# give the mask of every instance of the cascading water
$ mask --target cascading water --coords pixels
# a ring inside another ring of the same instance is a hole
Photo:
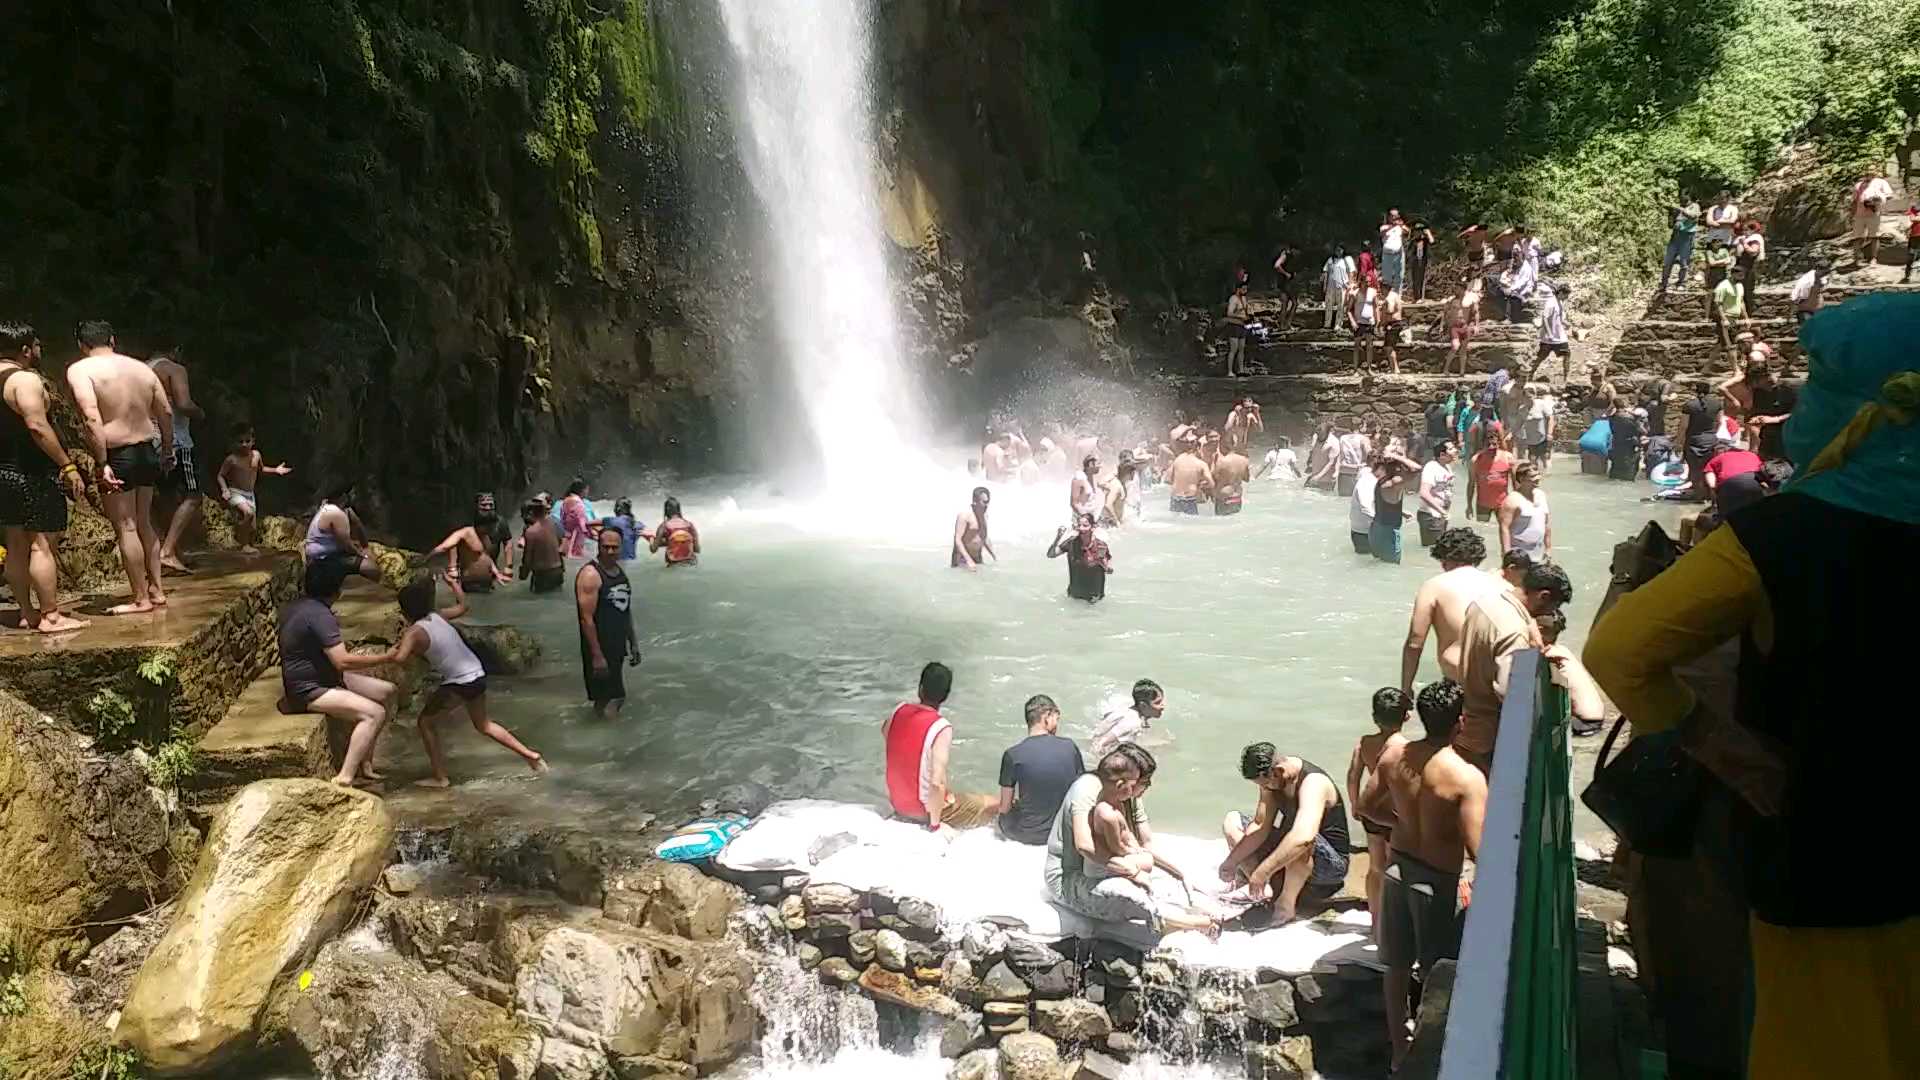
[[[881,226],[870,92],[871,30],[867,0],[720,0],[721,11],[734,68],[732,117],[738,148],[772,234],[766,247],[781,347],[792,365],[827,488],[881,490],[888,470],[905,480],[924,467],[915,447],[921,412],[904,371]]]

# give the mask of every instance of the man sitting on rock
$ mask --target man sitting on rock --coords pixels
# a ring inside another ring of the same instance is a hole
[[[313,712],[353,724],[341,766],[333,780],[340,785],[385,779],[370,767],[375,744],[387,718],[387,705],[396,687],[388,681],[359,673],[355,670],[385,663],[385,654],[362,655],[349,652],[343,642],[339,622],[332,609],[351,570],[339,560],[323,559],[307,563],[304,573],[303,596],[292,603],[282,615],[278,635],[284,694],[282,710],[290,713]]]
[[[1004,838],[1029,845],[1045,845],[1050,828],[1068,789],[1086,770],[1077,743],[1056,734],[1061,714],[1052,697],[1042,694],[1028,698],[1024,710],[1028,736],[1003,753],[1000,769],[999,831]]]
[[[1329,899],[1343,886],[1349,863],[1348,815],[1337,785],[1322,768],[1299,757],[1279,756],[1273,744],[1264,742],[1246,746],[1241,757],[1242,776],[1255,784],[1261,794],[1253,814],[1230,813],[1222,827],[1231,850],[1219,869],[1221,879],[1230,882],[1244,873],[1250,897],[1256,904],[1272,896],[1274,925],[1293,920],[1300,899],[1318,903]]]
[[[951,692],[952,671],[938,661],[925,664],[918,682],[918,701],[900,705],[882,726],[885,754],[885,776],[894,818],[924,825],[931,831],[977,828],[991,823],[998,812],[999,798],[987,794],[953,793],[948,786],[948,762],[953,737],[951,725],[938,711]]]

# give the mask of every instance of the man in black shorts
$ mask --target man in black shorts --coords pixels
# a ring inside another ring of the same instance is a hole
[[[582,667],[587,696],[598,714],[607,719],[620,709],[627,695],[620,664],[624,658],[629,666],[637,666],[641,660],[633,625],[631,585],[620,563],[622,539],[619,531],[608,529],[597,538],[597,558],[583,566],[576,576],[575,590],[580,630]]]
[[[1291,922],[1301,901],[1323,903],[1342,887],[1349,865],[1348,823],[1344,801],[1337,786],[1323,769],[1298,757],[1279,756],[1271,742],[1245,746],[1240,762],[1241,774],[1259,788],[1259,800],[1253,814],[1230,813],[1222,828],[1231,849],[1218,871],[1227,882],[1244,873],[1250,896],[1257,902],[1272,897],[1272,923]]]
[[[162,567],[181,573],[192,572],[179,556],[178,547],[183,534],[196,518],[202,499],[194,451],[191,420],[204,416],[204,412],[192,397],[188,372],[181,359],[181,352],[178,348],[157,353],[147,362],[161,382],[173,410],[173,442],[175,453],[172,466],[163,476],[161,487],[175,501],[166,532],[161,542],[159,559]]]
[[[108,609],[111,615],[146,613],[166,604],[161,578],[160,541],[151,523],[154,490],[174,456],[172,407],[160,379],[147,364],[119,353],[113,328],[102,320],[88,320],[77,325],[76,338],[84,355],[69,366],[65,375],[82,419],[88,447],[97,462],[103,510],[113,526],[130,589],[129,602]]]
[[[58,609],[57,566],[52,539],[65,531],[68,523],[67,495],[77,500],[84,496],[84,482],[48,419],[46,385],[36,370],[42,351],[35,329],[25,324],[0,322],[0,466],[0,541],[7,548],[5,575],[20,610],[20,628],[48,634],[80,629],[89,623],[62,614]]]
[[[1463,711],[1464,693],[1459,683],[1446,679],[1423,687],[1415,702],[1425,730],[1421,739],[1385,747],[1378,760],[1377,776],[1391,794],[1395,821],[1390,839],[1392,862],[1385,873],[1376,923],[1382,961],[1387,965],[1384,987],[1394,1066],[1398,1067],[1413,1038],[1407,1031],[1411,974],[1417,963],[1425,976],[1440,959],[1457,957],[1460,943],[1460,878],[1465,856],[1478,856],[1487,796],[1486,777],[1450,745]]]

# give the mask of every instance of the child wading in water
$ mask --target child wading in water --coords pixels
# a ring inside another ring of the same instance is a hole
[[[233,449],[223,461],[216,476],[217,489],[222,501],[236,515],[235,536],[244,554],[254,554],[254,532],[257,513],[256,482],[261,473],[284,476],[292,471],[289,465],[264,466],[262,456],[256,448],[254,430],[250,424],[238,423],[232,429]]]
[[[1373,694],[1371,705],[1376,731],[1361,737],[1353,753],[1346,778],[1349,804],[1365,831],[1369,858],[1366,887],[1369,910],[1375,914],[1373,937],[1378,940],[1378,922],[1385,871],[1392,858],[1390,840],[1396,816],[1390,792],[1378,779],[1377,768],[1381,754],[1390,746],[1408,741],[1401,730],[1413,707],[1411,696],[1396,687],[1380,688]]]
[[[541,755],[527,748],[506,728],[488,719],[486,708],[487,679],[482,663],[449,621],[467,614],[468,604],[457,574],[446,575],[456,603],[435,613],[433,607],[435,588],[434,578],[419,578],[400,590],[397,601],[409,624],[390,658],[399,664],[423,653],[438,685],[423,708],[418,727],[432,770],[431,777],[416,782],[419,786],[441,788],[450,786],[443,752],[433,726],[441,717],[464,709],[475,729],[521,757],[537,774],[549,771]]]

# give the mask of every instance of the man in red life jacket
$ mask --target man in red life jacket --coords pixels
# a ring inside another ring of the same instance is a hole
[[[923,668],[919,678],[917,702],[901,704],[882,727],[886,756],[886,781],[894,818],[926,825],[932,831],[975,828],[991,823],[998,811],[998,795],[954,793],[948,787],[947,767],[952,740],[952,727],[938,711],[950,693],[953,673],[946,665],[932,661]]]

